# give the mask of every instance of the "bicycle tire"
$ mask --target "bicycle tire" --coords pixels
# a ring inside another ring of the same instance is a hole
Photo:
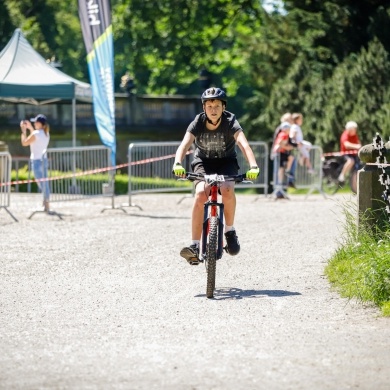
[[[328,176],[324,176],[322,180],[322,189],[326,195],[333,195],[337,192],[340,187],[337,179],[335,179],[329,175]]]
[[[216,265],[218,245],[218,217],[210,217],[209,222],[209,227],[208,240],[206,254],[206,269],[207,273],[206,294],[206,298],[213,298],[214,296],[215,285],[216,275]]]
[[[332,158],[324,162],[323,166],[322,189],[325,194],[330,195],[334,195],[338,190],[340,188],[338,178],[340,174],[342,169],[342,164],[336,159]]]
[[[357,182],[358,172],[357,170],[353,170],[350,175],[349,182],[351,190],[354,193],[352,194],[357,194]]]

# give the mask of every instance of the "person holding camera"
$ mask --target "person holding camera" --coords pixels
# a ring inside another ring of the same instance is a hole
[[[46,151],[50,140],[49,129],[46,116],[42,114],[38,114],[35,118],[31,118],[30,121],[26,120],[21,121],[20,125],[21,131],[21,142],[22,146],[30,146],[30,157],[35,179],[37,182],[39,188],[43,195],[43,204],[45,213],[49,211],[49,201],[50,195],[49,182],[41,179],[44,179],[48,177],[48,164],[46,156]],[[26,133],[28,129],[29,134]],[[34,128],[32,124],[32,123],[34,123]]]

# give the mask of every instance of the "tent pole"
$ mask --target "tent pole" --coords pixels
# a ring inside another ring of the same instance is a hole
[[[76,169],[76,158],[75,154],[76,140],[76,100],[74,97],[72,100],[72,146],[73,150],[72,157],[72,170],[73,174],[72,181],[72,186],[74,193],[78,193],[76,187],[76,179],[74,175],[75,175]]]
[[[72,147],[75,147],[76,145],[76,100],[74,97],[72,100]]]

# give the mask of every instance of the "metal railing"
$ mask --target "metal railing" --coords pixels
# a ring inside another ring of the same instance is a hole
[[[306,195],[306,198],[315,191],[317,191],[326,197],[322,189],[322,156],[323,152],[321,147],[317,146],[312,146],[310,150],[309,156],[312,169],[312,173],[302,164],[300,162],[300,158],[299,151],[294,151],[294,156],[296,161],[295,180],[295,184],[296,188],[301,189],[307,189],[308,191]]]
[[[128,148],[128,193],[129,205],[132,205],[132,195],[142,193],[175,192],[193,192],[192,185],[186,181],[177,181],[172,174],[172,167],[174,162],[176,151],[181,142],[141,142],[139,143],[131,143]],[[189,171],[193,156],[190,152],[185,158],[183,165]]]
[[[292,154],[294,161],[292,169],[292,172],[294,176],[293,181],[295,188],[300,189],[307,189],[306,198],[315,191],[317,191],[326,197],[322,189],[322,148],[318,146],[312,146],[309,154],[312,171],[311,173],[300,161],[300,156],[299,151],[294,150]],[[288,184],[289,180],[285,173],[286,169],[286,162],[283,168],[280,167],[280,153],[276,153],[273,162],[273,192],[271,196],[288,198],[287,193]]]
[[[113,172],[106,169],[111,165],[110,161],[111,151],[109,148],[102,146],[91,146],[87,147],[52,148],[47,150],[47,156],[49,163],[50,202],[75,200],[104,195],[109,196],[114,196],[114,189]]]
[[[17,223],[17,219],[13,215],[8,209],[10,205],[11,181],[11,170],[12,160],[11,155],[7,152],[0,152],[0,209],[4,209]]]
[[[238,188],[264,188],[264,195],[267,196],[269,184],[268,183],[268,175],[269,153],[269,149],[267,143],[259,141],[249,142],[256,159],[258,166],[260,170],[258,178],[251,184],[240,184]],[[241,150],[237,146],[237,157],[238,163],[242,172],[246,172],[246,168],[249,166]]]
[[[178,181],[172,174],[172,167],[174,162],[176,151],[181,142],[141,142],[139,143],[131,143],[128,148],[128,172],[129,180],[128,189],[129,205],[132,205],[132,195],[142,193],[171,192],[189,192],[193,193],[193,186],[185,181]],[[252,184],[240,185],[243,188],[263,188],[266,196],[268,192],[268,167],[269,153],[267,144],[263,142],[254,142],[250,143],[260,169],[260,174],[259,179]],[[237,159],[242,171],[244,173],[248,165],[241,150],[237,148],[238,155]],[[187,155],[183,164],[186,170],[191,170],[190,166],[193,159],[192,150]]]
[[[28,174],[27,180],[31,180],[31,175],[30,158],[26,156],[13,156],[12,159],[12,164],[11,168],[13,171],[14,169],[16,174],[15,179],[16,183],[14,189],[15,192],[19,192],[19,169],[25,167],[23,166],[27,166],[27,170]],[[27,183],[27,192],[31,192],[31,183]]]

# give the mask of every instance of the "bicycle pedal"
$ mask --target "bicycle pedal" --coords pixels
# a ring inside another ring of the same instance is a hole
[[[190,265],[199,265],[199,264],[204,262],[205,261],[201,258],[192,258],[188,260],[187,260]]]

